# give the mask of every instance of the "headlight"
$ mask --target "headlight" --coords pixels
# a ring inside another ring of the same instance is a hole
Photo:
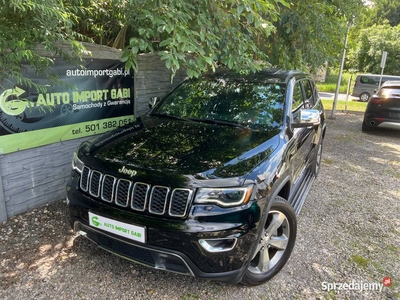
[[[72,168],[77,171],[77,172],[82,173],[83,167],[84,167],[84,163],[79,159],[77,153],[74,153],[74,156],[72,162]]]
[[[200,188],[196,194],[195,203],[199,203],[203,204],[208,203],[214,203],[220,206],[224,207],[228,207],[241,205],[247,203],[250,199],[253,190],[253,186],[246,186],[248,187],[226,188]]]

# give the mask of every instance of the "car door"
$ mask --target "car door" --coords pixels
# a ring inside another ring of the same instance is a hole
[[[316,132],[313,127],[307,127],[303,128],[293,128],[293,137],[295,145],[295,150],[296,152],[293,158],[292,164],[293,168],[293,177],[295,181],[301,176],[308,164],[313,150],[314,145],[313,143]],[[298,122],[300,109],[305,108],[311,109],[315,104],[315,94],[313,91],[313,86],[308,79],[303,79],[295,82],[293,90],[292,109],[292,114],[293,122]]]

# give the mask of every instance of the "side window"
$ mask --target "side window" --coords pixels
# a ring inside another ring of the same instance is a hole
[[[360,81],[360,83],[365,84],[378,85],[379,83],[380,78],[379,77],[371,76],[361,76]]]
[[[296,82],[294,88],[293,92],[292,109],[293,112],[297,110],[303,106],[303,94],[300,82]]]
[[[303,107],[304,107],[304,97],[301,84],[299,81],[295,83],[293,91],[292,107],[292,111],[293,119],[294,120],[298,119],[299,115],[299,109]]]
[[[305,93],[305,97],[306,97],[304,105],[305,105],[305,108],[311,108],[315,105],[316,101],[315,94],[315,89],[313,83],[309,80],[304,80],[303,83],[303,85]]]

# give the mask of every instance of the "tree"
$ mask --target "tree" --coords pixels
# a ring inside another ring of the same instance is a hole
[[[76,21],[74,24],[74,30],[86,37],[91,39],[96,44],[111,46],[115,45],[118,48],[123,48],[124,44],[115,43],[121,39],[117,37],[126,31],[127,27],[124,23],[126,20],[125,12],[130,9],[128,1],[124,0],[62,0],[66,3],[73,7],[78,8],[74,10]],[[131,27],[135,27],[133,23]]]
[[[36,45],[42,45],[45,50],[68,57],[78,57],[83,47],[77,42],[86,38],[100,44],[123,48],[122,61],[126,62],[126,68],[137,68],[137,54],[148,52],[157,52],[173,74],[180,68],[185,68],[189,77],[198,76],[203,72],[221,65],[239,71],[254,71],[260,68],[259,60],[276,67],[305,69],[316,68],[328,62],[335,61],[340,53],[343,42],[344,31],[348,21],[355,16],[360,9],[362,0],[314,0],[294,1],[290,3],[286,0],[226,0],[222,1],[208,0],[134,0],[0,0],[2,7],[0,11],[0,82],[8,77],[27,81],[21,75],[20,61],[25,60],[39,72],[43,72],[52,62],[37,51]],[[62,50],[58,45],[60,41],[71,45],[71,52]]]
[[[274,24],[277,29],[272,35],[265,40],[263,49],[269,57],[269,61],[274,65],[288,68],[303,68],[316,69],[328,63],[336,62],[341,52],[343,45],[347,24],[355,18],[362,7],[362,2],[358,0],[347,1],[337,0],[333,1],[307,0],[302,1],[293,1],[290,7],[283,7],[280,11],[279,19]]]
[[[179,0],[163,2],[137,0],[127,11],[128,23],[135,28],[123,55],[123,60],[134,67],[136,53],[157,50],[166,52],[160,52],[168,67],[174,71],[182,66],[186,67],[189,76],[196,76],[208,68],[213,68],[216,62],[237,70],[247,69],[253,71],[258,68],[255,59],[267,61],[271,65],[286,68],[295,68],[302,69],[317,68],[338,58],[342,46],[347,23],[356,16],[362,5],[362,0],[331,0],[319,1],[315,0],[295,1],[289,4],[283,1],[258,1],[248,0],[237,3],[237,1],[185,1]],[[191,53],[190,57],[187,61],[184,53]]]
[[[383,51],[387,51],[388,53],[385,69],[385,74],[400,75],[400,24],[392,28],[387,22],[382,25],[374,25],[361,31],[359,42],[359,46],[356,52],[359,70],[363,70],[364,72],[377,73],[381,72],[380,64]]]
[[[128,67],[136,67],[136,55],[140,52],[148,52],[159,51],[161,59],[165,61],[166,66],[174,72],[182,67],[186,68],[188,76],[197,76],[208,69],[214,69],[217,62],[237,71],[247,70],[254,71],[260,67],[254,60],[267,58],[257,45],[257,39],[261,36],[269,36],[274,29],[272,22],[278,19],[278,5],[287,6],[285,0],[245,0],[240,2],[232,0],[223,1],[205,0],[195,0],[191,1],[179,0],[162,1],[136,0],[127,5],[126,14],[126,22],[131,28],[131,36],[122,56],[122,60],[126,62]]]
[[[371,10],[371,14],[369,19],[366,21],[367,25],[379,24],[383,24],[387,20],[391,26],[395,26],[400,24],[400,5],[399,0],[375,0]]]
[[[360,12],[360,14],[350,32],[350,48],[347,65],[348,68],[357,69],[361,72],[366,72],[381,73],[380,64],[383,51],[388,51],[388,56],[385,69],[385,73],[394,74],[398,74],[400,57],[399,53],[397,29],[400,22],[400,8],[398,0],[373,0],[367,1],[368,5],[365,5]]]
[[[28,64],[38,72],[45,72],[52,63],[52,59],[44,55],[44,50],[54,55],[57,54],[69,59],[76,57],[83,51],[83,46],[79,43],[77,39],[83,40],[83,36],[74,31],[73,27],[75,19],[76,7],[66,5],[60,0],[0,0],[0,84],[6,80],[12,79],[21,84],[32,86],[40,87],[22,75],[22,61]],[[66,43],[70,45],[69,49],[63,51],[62,43]]]

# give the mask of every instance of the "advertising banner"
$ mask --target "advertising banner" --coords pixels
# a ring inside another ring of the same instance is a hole
[[[56,58],[50,72],[58,78],[55,84],[49,84],[46,74],[37,74],[27,66],[24,75],[37,84],[45,85],[46,89],[42,92],[38,91],[33,87],[23,86],[10,82],[0,83],[0,153],[4,154],[53,143],[101,133],[132,122],[134,109],[133,71],[124,69],[124,64],[116,60],[88,59],[80,67],[66,62],[60,58]]]

